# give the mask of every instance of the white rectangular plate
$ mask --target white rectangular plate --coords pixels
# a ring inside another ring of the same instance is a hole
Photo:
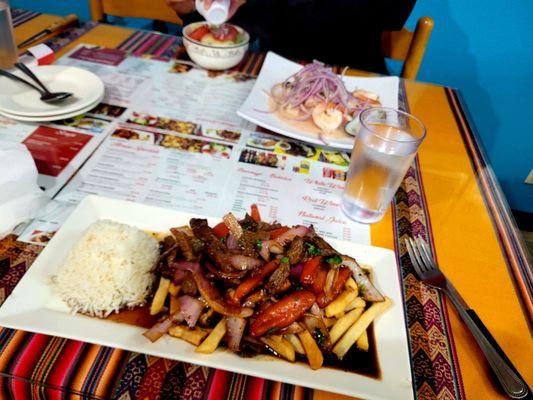
[[[166,336],[154,343],[149,342],[142,334],[144,330],[138,327],[69,313],[64,305],[52,291],[49,282],[50,276],[54,275],[69,251],[90,224],[99,219],[109,219],[152,231],[167,231],[170,227],[188,224],[193,215],[182,212],[89,195],[80,203],[33,264],[0,309],[0,325],[7,327],[73,339],[231,371],[318,389],[371,399],[413,399],[408,347],[398,270],[394,253],[390,250],[351,243],[331,240],[331,244],[339,251],[356,258],[361,262],[373,266],[377,287],[393,301],[392,307],[374,322],[378,362],[381,370],[381,379],[375,379],[336,369],[324,368],[314,371],[302,363],[292,364],[286,361],[262,357],[242,358],[228,351],[219,350],[209,355],[195,353],[193,346],[182,340]],[[214,218],[208,218],[210,225],[219,222]]]
[[[282,82],[302,68],[300,64],[295,63],[272,52],[268,52],[259,75],[253,88],[249,95],[237,112],[239,116],[251,122],[264,128],[292,138],[319,145],[324,145],[318,134],[318,128],[314,131],[299,130],[284,122],[275,115],[267,112],[270,108],[267,94],[274,85]],[[367,78],[363,77],[343,76],[343,80],[348,90],[361,89],[377,93],[383,107],[398,108],[399,77],[373,77]],[[354,138],[346,135],[346,137],[328,141],[328,146],[340,149],[352,150]]]

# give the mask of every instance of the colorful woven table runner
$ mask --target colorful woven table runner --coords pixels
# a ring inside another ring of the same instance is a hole
[[[8,329],[0,329],[0,398],[73,399],[208,399],[311,399],[314,394],[313,390],[286,384],[130,352],[59,338]],[[417,399],[463,399],[464,393],[447,316],[446,304],[438,293],[421,285],[415,277],[402,240],[408,235],[421,235],[432,244],[431,227],[418,163],[416,159],[396,195],[392,205],[396,255],[401,270],[415,393]],[[42,248],[17,241],[13,235],[0,241],[0,303],[9,295]],[[176,57],[185,57],[180,38],[149,32],[137,31],[117,47],[133,55],[165,60]],[[257,53],[248,55],[235,70],[251,75],[257,75],[265,56]],[[511,267],[516,269],[515,279],[525,288],[525,295],[532,287],[523,266],[527,266],[527,260],[515,257]],[[51,45],[60,48],[95,26],[90,23],[65,33],[63,38],[53,38]],[[400,103],[404,109],[409,110],[404,87],[400,86]],[[509,229],[505,223],[497,224],[501,219],[494,217],[496,230]],[[463,139],[478,143],[470,130]],[[487,182],[494,185],[493,178],[480,177],[480,183]],[[452,104],[457,113],[463,112],[458,101]],[[484,188],[480,186],[489,204],[491,199]],[[521,246],[513,241],[510,245]],[[450,90],[449,96],[456,95]]]
[[[41,13],[22,9],[15,8],[11,8],[11,14],[12,18],[13,26],[16,27],[42,14]]]

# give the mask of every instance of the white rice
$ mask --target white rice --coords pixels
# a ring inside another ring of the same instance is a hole
[[[73,246],[59,270],[52,280],[56,292],[72,311],[102,318],[125,307],[132,307],[144,304],[146,298],[151,288],[154,278],[152,271],[159,255],[158,242],[148,234],[134,227],[108,220],[100,220],[90,225],[78,242]]]

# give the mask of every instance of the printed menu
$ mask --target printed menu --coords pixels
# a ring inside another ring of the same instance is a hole
[[[97,73],[106,85],[106,96],[103,103],[85,115],[25,130],[25,123],[5,128],[0,122],[0,141],[5,130],[11,132],[10,137],[39,149],[57,136],[66,135],[68,151],[57,150],[35,157],[43,161],[41,171],[49,177],[64,173],[89,144],[96,142],[81,163],[76,163],[77,171],[71,171],[68,182],[54,198],[50,206],[27,227],[19,239],[45,244],[76,205],[89,193],[221,218],[228,210],[242,217],[252,203],[257,204],[266,220],[278,220],[290,225],[302,224],[313,225],[317,231],[329,237],[369,244],[371,238],[368,226],[355,223],[346,218],[340,210],[340,199],[349,162],[349,153],[330,150],[276,135],[258,132],[256,127],[237,116],[236,111],[253,86],[253,79],[240,73],[213,73],[178,63],[132,57],[120,58],[107,53],[99,56],[97,48],[76,54],[76,48],[70,55],[59,60],[60,64],[80,66]]]

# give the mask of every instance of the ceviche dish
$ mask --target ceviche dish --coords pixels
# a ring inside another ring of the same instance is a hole
[[[273,86],[267,93],[270,100],[270,111],[276,114],[278,118],[302,130],[317,130],[320,138],[327,145],[328,139],[348,136],[344,131],[344,126],[353,119],[357,118],[360,112],[367,108],[381,106],[379,96],[375,93],[359,89],[349,91],[344,84],[342,77],[334,73],[331,69],[316,61],[307,65],[284,81]]]
[[[73,312],[144,327],[146,340],[155,342],[165,335],[189,342],[197,353],[209,354],[220,348],[244,357],[259,356],[278,357],[291,362],[305,362],[313,369],[324,367],[340,368],[363,373],[376,371],[375,345],[372,321],[391,305],[391,300],[377,290],[371,279],[371,267],[359,264],[354,258],[338,252],[310,226],[285,226],[276,222],[269,223],[262,220],[257,206],[253,205],[250,213],[240,220],[231,213],[226,214],[220,223],[211,227],[206,219],[192,218],[188,225],[172,228],[166,233],[146,232],[131,226],[107,220],[100,220],[92,224],[72,248],[51,282],[54,290]]]
[[[242,30],[234,25],[227,23],[220,25],[213,25],[206,23],[202,23],[198,24],[191,26],[190,32],[187,32],[187,37],[197,42],[207,45],[219,47],[226,47],[238,45],[243,43],[247,40],[246,36]]]

